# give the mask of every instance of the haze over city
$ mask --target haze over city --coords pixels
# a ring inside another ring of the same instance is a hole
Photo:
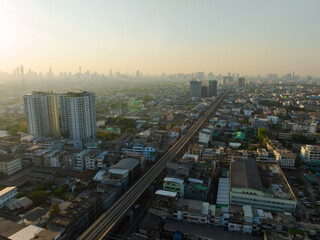
[[[199,71],[221,73],[236,72],[242,75],[265,75],[271,72],[282,75],[292,71],[302,75],[320,76],[320,47],[319,16],[320,2],[315,0],[300,1],[296,0],[279,1],[275,0],[269,1],[232,0],[226,1],[149,1],[145,0],[131,1],[64,1],[42,1],[38,0],[22,1],[12,1],[0,0],[0,71],[11,73],[16,66],[23,64],[27,71],[30,67],[33,71],[47,73],[50,66],[56,72],[77,72],[79,66],[92,72],[107,73],[109,69],[122,72],[134,73],[137,69],[148,74],[174,73],[180,72],[189,73]]]
[[[176,240],[204,239],[209,240],[320,240],[320,59],[320,0],[125,0],[0,0],[0,240],[143,240],[147,239]]]

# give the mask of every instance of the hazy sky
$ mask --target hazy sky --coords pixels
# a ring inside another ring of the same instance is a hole
[[[132,73],[138,69],[144,73],[156,74],[164,72],[168,73],[201,71],[219,73],[233,72],[243,74],[266,74],[271,72],[282,74],[293,71],[302,75],[310,74],[320,76],[320,0],[208,0],[130,0],[126,1],[118,0],[20,0],[0,0],[0,71],[11,72],[17,65],[24,64],[26,71],[30,68],[36,71],[47,72],[50,65],[54,72],[67,71],[76,72],[81,64],[83,71],[88,69],[102,73],[107,73],[109,69]]]

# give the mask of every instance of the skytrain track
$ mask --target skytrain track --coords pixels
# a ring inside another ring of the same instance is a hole
[[[226,96],[230,91],[229,89],[220,96],[216,100],[187,132],[170,148],[166,154],[162,157],[126,192],[112,205],[112,207],[105,212],[84,232],[80,235],[79,240],[91,240],[102,239],[126,213],[134,203],[142,194],[155,179],[165,168],[168,162],[174,159],[175,156],[180,153],[183,148],[188,142],[197,132],[208,119],[216,108],[217,108]]]

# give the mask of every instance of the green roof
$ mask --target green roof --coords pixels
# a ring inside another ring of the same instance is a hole
[[[214,132],[213,135],[213,137],[215,137],[219,135],[219,133],[218,132]]]
[[[196,184],[196,189],[198,189],[206,191],[208,188],[209,187],[203,186],[200,184]]]
[[[244,139],[245,137],[245,133],[241,132],[237,132],[236,131],[235,136],[234,138],[239,139]]]

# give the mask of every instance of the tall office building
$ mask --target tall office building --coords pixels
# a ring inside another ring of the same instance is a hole
[[[190,83],[190,96],[193,97],[201,98],[202,94],[201,93],[201,88],[202,82],[200,81],[191,80]]]
[[[241,77],[242,78],[238,78],[238,87],[244,87],[245,85],[245,78]]]
[[[217,80],[209,80],[209,97],[217,97],[217,86],[218,84]]]
[[[201,97],[204,98],[208,97],[208,86],[202,86],[201,89]]]
[[[82,149],[90,140],[95,139],[96,135],[96,116],[95,101],[95,97],[94,93],[84,91],[82,92],[71,92],[60,94],[59,95],[60,128],[62,136],[67,137],[73,140],[75,149]]]
[[[57,103],[56,95],[51,92],[32,91],[32,93],[24,95],[24,101],[27,123],[28,129],[28,133],[37,137],[59,136],[59,123]]]
[[[22,80],[24,77],[24,68],[22,64],[20,67],[20,69]]]

